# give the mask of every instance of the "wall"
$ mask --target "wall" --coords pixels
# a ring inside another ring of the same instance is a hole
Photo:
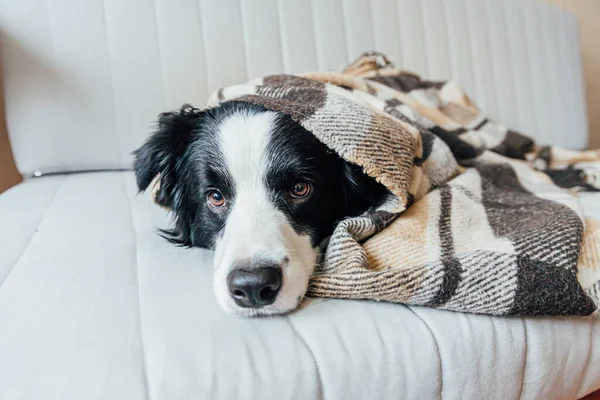
[[[583,61],[584,74],[586,86],[586,95],[587,109],[590,137],[589,144],[591,148],[600,148],[600,0],[543,0],[565,8],[576,14],[579,21],[581,34]]]

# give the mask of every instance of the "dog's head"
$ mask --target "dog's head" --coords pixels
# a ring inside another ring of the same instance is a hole
[[[135,152],[135,170],[139,190],[145,190],[155,181],[155,202],[173,211],[174,229],[164,232],[167,238],[180,245],[209,248],[215,251],[214,289],[219,302],[228,312],[244,316],[278,314],[293,310],[301,301],[306,293],[309,277],[318,261],[320,244],[331,235],[337,222],[346,217],[357,215],[382,199],[387,192],[384,187],[362,173],[359,167],[345,161],[328,149],[287,115],[243,102],[227,102],[216,108],[203,111],[185,105],[180,111],[160,114],[157,130],[142,147]]]

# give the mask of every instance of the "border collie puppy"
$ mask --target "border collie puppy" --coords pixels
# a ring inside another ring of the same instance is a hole
[[[171,210],[174,218],[174,228],[162,232],[166,238],[182,246],[214,249],[214,290],[219,303],[229,313],[244,316],[279,314],[294,310],[302,300],[306,292],[309,279],[320,258],[321,243],[325,242],[341,219],[358,215],[381,202],[388,193],[384,186],[364,174],[359,167],[345,161],[318,141],[315,137],[285,114],[248,103],[231,101],[209,110],[200,110],[187,105],[177,112],[160,114],[157,130],[135,154],[134,166],[139,190],[145,191],[156,178],[155,202]]]

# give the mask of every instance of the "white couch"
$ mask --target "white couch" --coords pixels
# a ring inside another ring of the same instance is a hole
[[[365,50],[375,49],[392,55],[400,66],[429,78],[456,78],[491,116],[546,143],[573,148],[585,147],[587,134],[577,27],[574,16],[536,1],[303,0],[0,0],[0,53],[8,128],[19,170],[29,179],[0,196],[0,400],[127,399],[532,399],[575,399],[600,387],[600,321],[596,318],[494,318],[382,303],[332,300],[307,300],[300,310],[287,316],[265,319],[242,319],[226,315],[217,305],[212,292],[211,252],[176,248],[157,236],[155,230],[168,224],[168,215],[137,194],[130,168],[131,153],[146,136],[158,112],[190,102],[201,106],[215,88],[270,73],[338,69]],[[590,212],[600,213],[600,195],[586,195],[583,203]]]

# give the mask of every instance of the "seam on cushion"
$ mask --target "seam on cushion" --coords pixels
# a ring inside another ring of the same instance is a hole
[[[440,1],[440,12],[442,16],[444,23],[444,28],[445,36],[444,34],[445,48],[449,50],[447,51],[448,56],[449,78],[455,80],[453,79],[458,79],[454,75],[454,60],[453,51],[451,51],[449,38],[451,34],[449,27],[449,15],[445,5],[444,1]]]
[[[494,59],[493,43],[491,28],[491,24],[485,24],[485,28],[484,30],[485,34],[486,53],[487,59],[490,60],[489,67],[491,74],[491,84],[494,101],[494,110],[496,113],[496,115],[506,115],[506,112],[500,110],[503,106],[497,101],[499,92],[498,87],[499,82],[498,73],[498,69],[495,64]],[[481,5],[487,18],[491,17],[490,16],[490,10],[488,2],[484,0]]]
[[[57,195],[60,189],[68,177],[64,177],[57,185],[48,204],[45,209],[43,214],[38,223],[36,228],[30,237],[26,245],[2,281],[0,281],[0,290],[8,279],[18,265],[22,258],[29,248],[41,225],[46,218],[48,209],[53,205]]]
[[[405,67],[404,61],[408,59],[406,56],[405,51],[405,46],[403,46],[402,26],[402,22],[400,16],[400,9],[399,0],[394,1],[395,11],[395,24],[394,24],[397,28],[398,40],[400,48],[399,51],[400,60],[398,60],[398,65],[402,71]]]
[[[344,39],[346,56],[346,60],[348,60],[348,62],[351,62],[351,57],[354,57],[351,55],[350,46],[350,37],[348,29],[348,24],[346,20],[346,17],[344,5],[344,1],[343,0],[339,3],[340,5],[340,12],[343,34],[344,32]]]
[[[424,70],[423,74],[428,78],[426,79],[431,79],[431,73],[430,56],[428,51],[429,47],[427,41],[428,36],[426,32],[426,28],[425,13],[422,6],[421,7],[421,2],[415,2],[419,10],[420,28],[422,35],[423,44],[424,66]]]
[[[470,17],[466,7],[465,8],[463,3],[462,7],[464,7],[464,13],[463,14],[465,17],[464,22],[466,33],[466,37],[467,45],[470,70],[471,70],[471,79],[473,91],[472,96],[478,99],[484,97],[478,95],[482,92],[479,91],[478,75],[478,68],[475,67],[474,46],[472,38],[472,21],[470,21]]]
[[[534,56],[536,59],[541,60],[543,64],[547,64],[547,56],[544,43],[545,39],[542,25],[541,24],[540,17],[545,18],[547,13],[542,11],[542,7],[541,9],[536,9],[530,25],[532,31],[536,32],[537,36],[535,49],[537,50]],[[553,113],[553,103],[551,97],[555,91],[553,89],[549,95],[546,90],[547,87],[546,82],[552,81],[555,88],[556,86],[552,77],[549,78],[549,73],[550,69],[555,67],[553,66],[549,68],[544,68],[536,75],[531,76],[534,77],[543,75],[540,79],[544,82],[540,86],[540,93],[542,98],[546,99],[546,103],[544,108],[549,108],[549,112]],[[544,131],[544,143],[555,143],[554,132],[552,128],[555,124],[554,124],[547,130],[545,124],[540,127],[540,133]],[[542,114],[546,114],[547,110],[543,110]],[[543,17],[539,15],[543,13]]]
[[[501,12],[497,12],[501,21],[500,25],[509,29],[507,22],[509,18],[507,15],[507,8],[505,2],[501,2]],[[515,80],[509,77],[510,91],[509,97],[514,100],[515,103],[520,103],[516,86]],[[510,76],[515,77],[519,75],[519,69],[516,64],[515,57],[510,57],[510,62],[508,67]],[[519,128],[523,125],[522,109],[518,104],[513,108],[515,111],[514,115]],[[513,44],[509,37],[507,37],[508,40],[504,43],[507,54],[514,54],[515,52]]]
[[[280,0],[276,0],[275,5],[277,12],[277,25],[279,33],[280,48],[281,60],[284,73],[289,73],[287,62],[288,54],[286,47],[287,40],[284,40],[284,36],[285,36],[282,24],[283,17],[283,13],[281,8]]]
[[[594,320],[590,320],[590,333],[589,344],[585,366],[582,371],[583,373],[576,391],[578,393],[580,392],[582,388],[582,384],[585,376],[585,374],[588,369],[590,363],[592,350],[593,342],[593,333],[594,329],[593,324]]]
[[[522,318],[523,325],[524,329],[524,338],[525,350],[524,354],[525,358],[523,362],[523,368],[521,374],[522,378],[521,387],[519,392],[518,399],[522,399],[523,391],[525,383],[525,378],[526,378],[525,374],[527,367],[528,353],[529,349],[528,342],[528,338],[527,325],[526,320]]]
[[[518,11],[522,24],[516,23],[522,33],[523,41],[521,42],[525,49],[524,53],[525,55],[528,73],[531,78],[526,80],[528,84],[528,88],[527,93],[531,95],[534,98],[529,103],[529,119],[533,124],[534,132],[527,132],[535,137],[540,137],[543,131],[540,129],[538,116],[535,104],[535,99],[539,93],[535,91],[533,81],[537,75],[535,71],[532,70],[532,63],[531,61],[532,57],[530,53],[531,49],[528,45],[527,38],[529,36],[529,32],[527,32],[527,27],[530,27],[530,22],[527,14],[523,7],[526,7],[522,2],[518,2]],[[545,140],[545,138],[540,138],[541,142]]]
[[[443,376],[443,363],[439,344],[437,338],[428,323],[417,313],[413,310],[411,306],[406,306],[407,309],[414,314],[417,318],[421,320],[427,329],[431,334],[434,340],[440,366],[440,392],[439,399],[442,400],[443,398],[444,381]]]
[[[553,27],[557,29],[552,29],[554,34],[552,40],[558,48],[558,52],[564,52],[563,43],[562,38],[560,32],[560,28],[562,25],[562,16],[554,17],[553,23]],[[560,88],[568,87],[568,79],[565,72],[566,70],[565,66],[569,62],[562,57],[560,57],[558,70],[559,68],[558,74],[560,82]],[[568,100],[567,96],[560,95],[558,104],[560,110],[567,110],[569,107]],[[569,126],[564,117],[561,119],[561,123],[560,130],[565,132],[569,131]]]
[[[251,66],[249,45],[249,41],[247,40],[248,34],[247,30],[248,28],[248,24],[246,20],[246,14],[244,8],[243,0],[238,0],[238,3],[240,15],[240,19],[242,31],[242,38],[243,48],[244,62],[246,73],[246,82],[256,77],[251,76],[251,71],[250,73]]]
[[[373,49],[376,51],[380,50],[377,44],[376,32],[375,27],[373,12],[373,7],[372,0],[368,0],[368,8],[369,18],[368,18],[370,25],[370,29],[372,36],[373,42],[372,40]]]
[[[148,366],[146,358],[145,344],[144,340],[141,307],[141,299],[139,275],[139,254],[137,240],[137,236],[135,230],[135,226],[133,218],[133,202],[127,190],[126,181],[127,174],[123,174],[121,178],[122,186],[125,196],[128,201],[130,218],[131,228],[135,241],[135,251],[136,255],[135,259],[136,261],[134,271],[135,269],[138,297],[138,318],[140,330],[140,343],[141,355],[143,370],[143,378],[145,398],[149,400],[151,399],[150,395],[148,379]]]
[[[108,67],[108,74],[110,81],[110,90],[111,94],[110,99],[111,104],[112,122],[114,126],[114,137],[117,147],[115,152],[117,161],[121,166],[123,163],[122,155],[121,153],[122,145],[120,125],[118,118],[117,108],[115,100],[116,99],[115,80],[113,73],[113,65],[114,59],[109,41],[107,7],[106,0],[102,0],[102,12],[103,34],[104,43],[106,48],[106,56]]]
[[[204,28],[205,24],[203,22],[202,2],[196,2],[197,7],[196,11],[196,15],[199,26],[200,38],[202,45],[202,59],[204,67],[204,77],[205,89],[209,96],[211,90],[209,86],[210,84],[210,76],[208,59],[207,54],[207,45],[206,36]],[[202,106],[206,106],[206,101],[203,102]]]
[[[309,0],[308,5],[310,9],[312,34],[315,47],[315,57],[317,64],[317,69],[322,71],[322,62],[321,58],[319,54],[319,42],[317,38],[317,31],[316,24],[317,24],[315,11],[314,8],[313,0]]]
[[[320,370],[318,362],[312,349],[308,344],[308,343],[305,339],[299,332],[296,328],[290,316],[286,314],[285,316],[292,330],[307,350],[313,360],[315,366],[316,372],[316,376],[318,380],[318,389],[319,393],[316,399],[325,399],[324,392],[323,381]]]
[[[159,59],[158,68],[160,76],[161,86],[161,92],[162,106],[166,108],[167,102],[167,98],[168,92],[167,85],[165,77],[165,73],[167,69],[164,64],[165,60],[164,53],[162,48],[160,39],[158,14],[157,5],[157,0],[152,0],[152,9],[153,17],[154,33],[156,48],[158,55]]]
[[[50,4],[49,0],[44,2],[48,28],[47,30],[50,41],[50,68],[55,68],[59,58],[57,54],[56,47],[55,35],[53,31],[53,22],[50,13]],[[52,87],[51,91],[53,99],[56,103],[60,111],[53,114],[59,117],[54,119],[54,123],[57,125],[63,124],[62,117],[64,117],[64,113],[61,107],[65,104],[60,100],[59,102],[58,91],[55,87]],[[53,144],[58,144],[59,150],[63,160],[55,160],[60,164],[69,158],[63,141],[55,140]]]

